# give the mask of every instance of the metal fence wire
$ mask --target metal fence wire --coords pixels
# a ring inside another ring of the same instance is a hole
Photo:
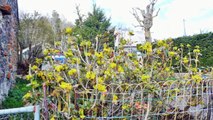
[[[203,80],[201,84],[197,84],[192,82],[186,82],[182,83],[178,81],[166,86],[166,83],[158,83],[160,88],[152,88],[152,85],[148,86],[144,86],[143,84],[133,84],[123,85],[113,84],[107,85],[107,93],[99,92],[93,90],[89,92],[82,91],[77,93],[76,104],[78,106],[84,106],[84,119],[105,120],[115,120],[119,119],[134,120],[213,120],[213,80]],[[156,82],[152,84],[156,87]],[[159,85],[164,86],[163,89]]]
[[[55,112],[48,107],[48,111],[53,114],[56,120],[68,120],[72,119],[77,120],[83,119],[84,120],[213,120],[213,79],[205,79],[198,83],[190,81],[173,81],[171,80],[162,82],[158,82],[146,85],[145,87],[143,83],[139,84],[110,84],[106,85],[107,92],[101,92],[94,89],[88,89],[86,92],[81,89],[76,89],[71,101],[72,105],[69,106],[70,110],[70,113],[66,113],[65,111],[57,111]],[[39,106],[28,106],[30,107],[16,108],[12,109],[0,110],[0,120],[32,120],[34,117],[34,120],[45,119],[43,113],[39,114]],[[49,115],[49,120],[51,117]]]
[[[39,120],[40,118],[40,107],[38,106],[27,106],[29,107],[14,108],[10,109],[6,109],[0,110],[0,120]]]

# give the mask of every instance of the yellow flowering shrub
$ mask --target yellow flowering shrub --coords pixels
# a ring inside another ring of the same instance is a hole
[[[122,39],[117,50],[115,50],[106,44],[101,48],[86,40],[77,41],[76,36],[72,36],[72,29],[68,28],[65,31],[68,40],[72,39],[72,42],[64,40],[66,47],[62,48],[59,43],[52,48],[46,48],[43,52],[45,56],[43,61],[37,59],[36,65],[32,66],[29,73],[25,78],[31,82],[29,85],[32,86],[32,90],[23,97],[25,101],[34,104],[46,102],[49,106],[43,106],[48,108],[50,116],[55,116],[50,119],[58,119],[58,114],[66,115],[66,119],[78,119],[76,118],[86,119],[87,116],[101,114],[100,111],[107,116],[107,111],[111,108],[102,108],[104,104],[111,104],[120,106],[120,109],[124,110],[124,114],[131,112],[138,113],[147,108],[147,100],[144,103],[131,100],[131,96],[128,94],[134,91],[141,92],[138,90],[145,89],[144,99],[150,96],[157,99],[158,98],[164,97],[169,94],[174,96],[181,91],[174,84],[178,84],[185,85],[185,83],[191,83],[199,85],[202,81],[202,75],[198,70],[199,60],[198,60],[200,53],[199,47],[197,47],[186,56],[183,56],[183,44],[179,47],[171,47],[172,41],[170,40],[160,40],[155,43],[151,43],[147,42],[137,46],[137,50],[141,52],[142,56],[139,59],[136,53],[125,50],[124,45],[127,44],[128,40]],[[52,59],[52,56],[57,55],[59,52],[63,53],[66,58],[66,63],[60,63]],[[155,103],[152,104],[162,109],[164,99],[162,99]],[[180,78],[176,78],[174,74],[179,72],[186,72],[188,73]],[[51,67],[42,70],[37,67],[41,64],[47,64]],[[158,89],[169,89],[173,85],[174,89],[161,94]],[[131,101],[129,103],[125,103],[125,101],[120,101],[120,99]],[[129,93],[127,94],[119,94],[121,93]],[[136,85],[136,88],[131,86]],[[98,110],[103,109],[103,112]],[[187,45],[188,48],[192,46]]]

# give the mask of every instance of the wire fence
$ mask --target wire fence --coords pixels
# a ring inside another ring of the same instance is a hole
[[[27,106],[29,107],[14,108],[10,109],[6,109],[0,110],[0,120],[40,120],[40,107],[38,106]]]
[[[147,85],[143,83],[139,84],[107,84],[107,92],[101,92],[95,89],[89,89],[85,91],[81,89],[75,89],[75,93],[73,93],[70,101],[71,104],[67,107],[70,109],[68,113],[64,111],[57,111],[57,107],[54,109],[58,112],[53,112],[50,107],[46,108],[49,112],[49,119],[52,115],[56,119],[64,119],[64,120],[73,118],[89,120],[131,120],[213,120],[213,79],[204,79],[199,84],[190,80],[186,81],[170,80],[171,81],[154,82]],[[40,109],[39,106],[30,106],[28,107],[0,110],[0,120],[32,120],[34,117],[34,120],[45,119],[45,113],[39,113]],[[43,111],[45,106],[42,106]],[[67,106],[61,106],[62,108]]]
[[[105,119],[109,120],[114,119],[121,119],[144,120],[209,120],[213,119],[213,80],[204,80],[199,84],[187,81],[182,83],[178,81],[166,85],[166,82],[159,83],[154,83],[144,87],[144,84],[131,84],[126,85],[118,84],[111,84],[107,85],[107,92],[98,92],[97,90],[76,92],[77,96],[74,102],[77,109],[83,106],[84,119],[96,119],[100,120]]]

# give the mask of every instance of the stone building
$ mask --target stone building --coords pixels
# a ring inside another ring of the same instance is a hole
[[[0,103],[8,93],[9,90],[15,81],[16,70],[17,66],[17,41],[18,23],[19,23],[18,18],[18,5],[17,0],[0,0]]]

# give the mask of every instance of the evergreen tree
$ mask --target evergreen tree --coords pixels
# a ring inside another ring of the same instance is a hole
[[[76,7],[77,11],[77,13],[79,17],[76,21],[75,23],[76,25],[75,29],[75,33],[80,35],[83,39],[88,40],[89,40],[94,44],[96,44],[96,37],[98,37],[99,41],[99,43],[100,49],[104,43],[106,43],[112,47],[114,46],[114,29],[115,28],[111,27],[110,18],[107,18],[105,15],[103,10],[95,5],[93,5],[93,11],[88,13],[88,17],[84,20],[83,19],[83,15],[80,14],[80,11],[78,7]]]

